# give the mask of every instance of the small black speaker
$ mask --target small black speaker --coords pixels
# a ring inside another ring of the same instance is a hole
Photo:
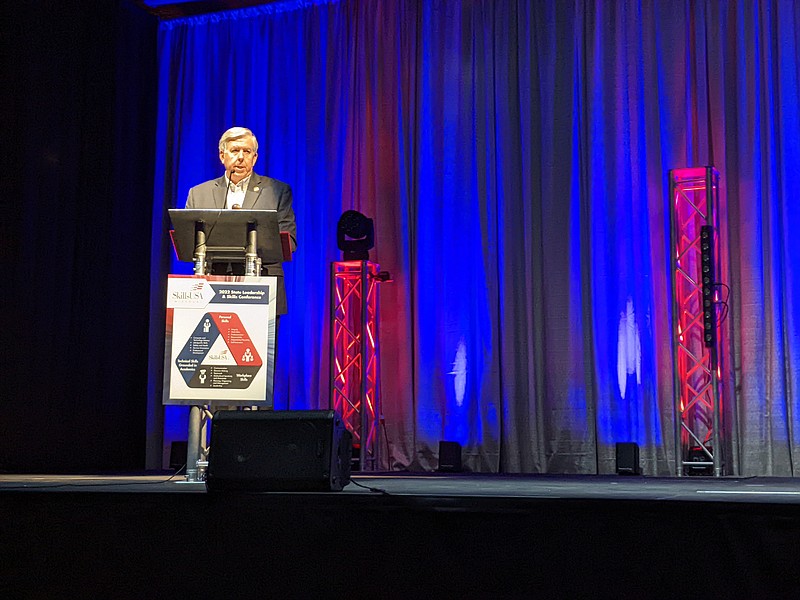
[[[174,470],[178,470],[187,465],[187,451],[188,445],[187,441],[171,441],[170,454],[169,469]]]
[[[462,472],[462,447],[458,442],[444,441],[439,441],[439,455],[438,472]]]
[[[207,491],[339,491],[350,482],[350,463],[352,451],[352,436],[335,410],[319,411],[218,411],[212,420],[211,441],[206,481]]]
[[[618,442],[616,445],[616,473],[622,475],[640,475],[639,452],[638,444],[631,442]]]

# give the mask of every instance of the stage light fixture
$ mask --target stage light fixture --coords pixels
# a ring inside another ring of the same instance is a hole
[[[714,295],[715,283],[714,254],[714,234],[712,226],[701,226],[701,248],[703,311],[703,340],[706,347],[714,347],[716,343],[716,311]]]
[[[694,446],[689,450],[686,462],[684,463],[686,475],[695,476],[708,476],[713,475],[713,453],[710,447],[704,448],[700,446]]]
[[[360,260],[369,260],[369,250],[374,247],[374,225],[373,220],[354,210],[348,210],[343,213],[339,220],[337,227],[337,241],[338,247],[343,253],[343,261]]]

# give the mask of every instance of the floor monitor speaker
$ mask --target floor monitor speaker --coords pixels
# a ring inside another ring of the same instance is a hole
[[[439,441],[439,453],[438,472],[462,472],[462,447],[458,442],[446,441]]]
[[[221,411],[216,413],[212,421],[211,438],[206,484],[209,491],[339,491],[350,482],[350,463],[352,451],[352,437],[337,413],[331,410],[316,411]]]
[[[622,475],[640,475],[640,470],[639,449],[638,444],[631,442],[618,442],[616,445],[616,473]]]
[[[169,469],[173,470],[177,470],[185,467],[187,463],[187,449],[188,445],[187,441],[172,441],[170,449]]]

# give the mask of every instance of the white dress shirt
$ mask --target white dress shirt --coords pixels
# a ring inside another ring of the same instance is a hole
[[[231,209],[235,206],[238,208],[242,208],[243,206],[247,189],[251,176],[250,175],[235,184],[226,175],[225,179],[228,188],[226,194],[226,208]]]

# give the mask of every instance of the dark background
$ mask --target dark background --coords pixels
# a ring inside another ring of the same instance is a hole
[[[3,303],[0,440],[0,472],[41,472],[124,471],[144,468],[146,410],[153,155],[156,109],[156,18],[130,3],[34,1],[15,6],[2,3],[3,89],[2,93],[3,165],[2,274]]]

